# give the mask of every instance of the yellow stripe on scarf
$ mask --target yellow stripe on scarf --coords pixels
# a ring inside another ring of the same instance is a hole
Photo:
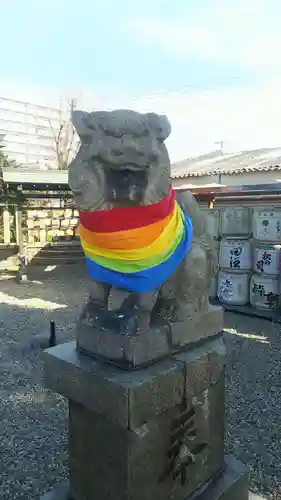
[[[160,263],[164,261],[170,257],[173,253],[179,244],[182,238],[183,232],[179,231],[177,235],[173,241],[171,247],[164,252],[159,255],[155,255],[149,258],[144,259],[135,261],[130,260],[126,261],[117,259],[109,259],[97,256],[94,257],[95,262],[101,266],[120,272],[129,273],[133,273],[157,266]]]

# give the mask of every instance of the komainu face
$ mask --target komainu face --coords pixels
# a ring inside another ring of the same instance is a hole
[[[148,204],[158,201],[168,194],[170,183],[170,160],[164,141],[169,136],[171,129],[168,118],[152,113],[143,114],[128,110],[118,110],[110,112],[98,112],[88,113],[80,111],[73,111],[72,120],[81,141],[80,149],[69,167],[69,184],[79,209],[90,211],[101,210],[121,206]]]

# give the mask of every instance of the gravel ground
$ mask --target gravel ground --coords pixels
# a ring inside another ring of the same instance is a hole
[[[225,327],[228,332],[225,336],[228,352],[226,387],[227,398],[226,445],[228,450],[239,458],[250,468],[251,476],[251,489],[256,493],[263,494],[266,499],[281,500],[281,423],[280,414],[281,392],[281,364],[280,360],[281,344],[281,336],[280,325],[264,320],[233,314],[226,314]]]
[[[40,342],[48,336],[49,321],[56,320],[59,341],[65,341],[73,338],[75,321],[79,305],[87,294],[83,268],[78,269],[67,267],[67,271],[56,271],[55,275],[44,273],[29,274],[30,278],[42,279],[41,283],[19,285],[13,280],[0,277],[0,435],[0,500],[35,500],[47,489],[67,475],[67,413],[66,402],[59,396],[43,388],[40,360]],[[226,446],[229,452],[233,453],[250,467],[251,475],[251,489],[268,499],[281,500],[281,431],[280,404],[281,398],[280,357],[281,339],[280,328],[267,321],[227,313],[226,319],[228,358],[226,386],[227,390],[227,413]]]

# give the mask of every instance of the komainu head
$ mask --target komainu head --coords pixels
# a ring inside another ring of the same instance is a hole
[[[72,120],[81,141],[80,149],[69,167],[69,184],[75,198],[77,207],[83,210],[93,211],[111,208],[115,206],[126,206],[142,204],[149,204],[158,201],[168,194],[170,183],[170,160],[164,141],[170,135],[171,127],[166,116],[153,113],[143,114],[128,110],[117,110],[109,112],[91,112],[73,111]]]

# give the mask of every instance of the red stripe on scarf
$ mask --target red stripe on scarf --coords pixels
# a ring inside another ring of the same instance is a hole
[[[117,208],[110,210],[105,210],[93,212],[86,212],[80,211],[80,221],[83,226],[90,231],[98,233],[109,232],[114,232],[139,228],[155,223],[170,215],[174,207],[175,193],[171,185],[168,195],[159,202],[151,205],[143,206],[121,208]]]

